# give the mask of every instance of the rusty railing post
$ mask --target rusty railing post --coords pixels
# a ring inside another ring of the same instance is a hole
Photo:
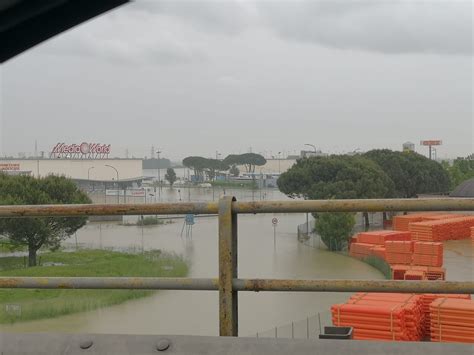
[[[237,277],[237,214],[232,212],[232,202],[236,201],[235,197],[227,196],[219,199],[219,332],[220,336],[238,336],[238,300],[237,291],[233,289],[232,280]]]

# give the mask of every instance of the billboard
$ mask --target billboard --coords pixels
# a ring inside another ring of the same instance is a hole
[[[81,159],[107,159],[111,151],[111,144],[91,143],[83,142],[79,144],[74,144],[58,143],[54,146],[50,153],[50,158],[58,158]]]
[[[433,146],[442,145],[442,140],[422,140],[421,142],[420,140],[420,145],[425,146]]]
[[[19,171],[20,169],[20,164],[18,163],[0,163],[0,171]]]

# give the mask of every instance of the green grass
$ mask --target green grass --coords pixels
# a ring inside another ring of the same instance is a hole
[[[386,279],[391,279],[391,269],[389,264],[387,263],[382,259],[375,256],[369,256],[365,258],[364,257],[363,261],[368,264],[374,267],[383,273]]]
[[[27,247],[23,245],[16,245],[12,243],[7,240],[0,240],[0,253],[7,253],[19,251],[26,251],[27,249]]]
[[[43,264],[52,262],[65,265],[47,266],[40,266],[28,268],[23,268],[23,257],[0,258],[0,276],[48,276],[53,277],[64,276],[69,277],[102,276],[131,276],[154,277],[182,277],[186,276],[188,269],[183,259],[174,255],[163,254],[159,251],[153,251],[142,254],[131,254],[99,250],[83,250],[76,252],[54,252],[41,255]],[[128,290],[41,290],[19,289],[2,289],[0,293],[0,323],[7,323],[55,317],[73,313],[86,311],[121,303],[128,300],[148,296],[154,291]],[[21,307],[21,312],[7,312],[6,305],[17,305]]]

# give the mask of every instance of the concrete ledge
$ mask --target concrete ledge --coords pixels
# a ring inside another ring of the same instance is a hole
[[[211,337],[160,335],[135,335],[69,334],[56,334],[44,333],[32,334],[0,333],[0,353],[5,354],[156,354],[247,354],[316,354],[345,355],[352,354],[356,355],[377,354],[393,355],[397,354],[410,355],[420,354],[439,355],[451,354],[472,355],[474,351],[474,344],[458,344],[419,342],[390,342],[315,340],[256,338]]]

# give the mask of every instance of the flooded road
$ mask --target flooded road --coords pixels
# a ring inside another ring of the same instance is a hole
[[[1,326],[1,331],[37,332],[119,333],[140,334],[175,334],[218,335],[218,292],[196,291],[158,291],[149,297],[127,302],[123,304],[89,312],[81,313],[50,319]],[[243,215],[239,217],[239,276],[246,278],[256,277],[287,278],[382,279],[382,274],[366,264],[354,259],[303,245],[296,240],[296,226],[306,220],[303,214],[276,215],[279,219],[275,246],[271,221],[273,214],[251,216]],[[77,233],[78,244],[93,247],[131,249],[140,249],[142,241],[145,249],[160,249],[183,255],[190,264],[190,277],[218,277],[217,246],[217,217],[203,217],[197,219],[193,229],[193,238],[187,240],[180,237],[183,220],[176,220],[175,223],[144,228],[107,223],[91,223]],[[256,293],[240,292],[239,297],[239,334],[245,336],[321,312],[328,312],[331,304],[348,298],[346,294],[311,293]],[[72,237],[66,244],[74,248],[75,241]]]

